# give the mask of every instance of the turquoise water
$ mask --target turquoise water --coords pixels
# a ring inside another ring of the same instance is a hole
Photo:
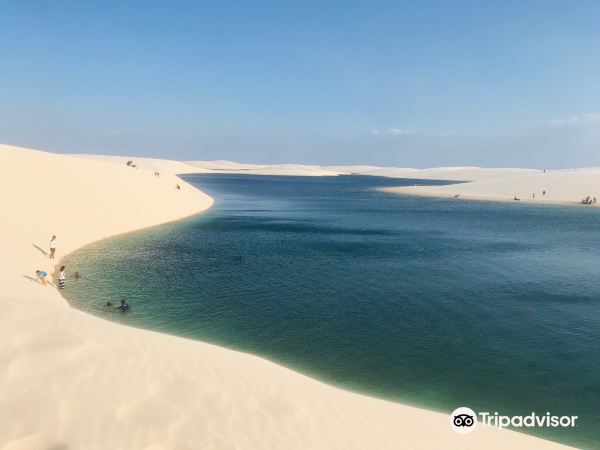
[[[528,432],[565,443],[592,448],[600,442],[600,208],[537,206],[398,196],[377,191],[376,187],[416,183],[412,180],[354,176],[316,178],[227,175],[191,175],[184,178],[216,198],[215,208],[197,217],[99,242],[77,251],[65,260],[71,274],[78,269],[81,280],[68,280],[65,296],[74,307],[108,319],[202,340],[257,354],[332,384],[384,398],[448,412],[459,406],[509,415],[550,412],[581,417],[575,429],[535,429]],[[102,306],[108,301],[116,302],[126,297],[132,306],[132,312],[123,315]]]

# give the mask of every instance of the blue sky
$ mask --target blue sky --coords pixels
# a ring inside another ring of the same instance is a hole
[[[546,167],[581,167],[600,163],[600,2],[578,1],[317,2],[251,1],[60,1],[0,0],[0,142],[58,151],[157,156],[178,159],[221,159],[266,163],[374,164],[421,167],[447,165]]]

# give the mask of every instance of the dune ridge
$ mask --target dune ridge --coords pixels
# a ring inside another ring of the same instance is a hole
[[[448,415],[368,397],[331,387],[261,358],[195,341],[119,325],[70,308],[53,286],[44,287],[30,279],[37,268],[52,273],[56,261],[49,260],[46,253],[51,234],[57,234],[57,259],[86,244],[113,235],[182,218],[209,208],[214,200],[176,177],[175,172],[186,166],[158,160],[145,161],[154,167],[133,169],[123,164],[0,145],[0,229],[4,238],[0,270],[3,276],[0,298],[0,447],[5,450],[26,449],[371,449],[503,449],[510,448],[545,449],[566,447],[519,433],[483,427],[468,435],[458,435],[450,429]]]
[[[152,169],[164,168],[179,173],[219,173],[255,175],[304,176],[332,176],[354,174],[397,178],[447,180],[452,181],[477,181],[516,175],[530,174],[542,172],[534,169],[463,167],[441,167],[424,169],[359,165],[326,166],[299,164],[247,164],[223,160],[211,161],[186,161],[186,162],[137,157],[74,154],[74,156],[121,164],[131,159],[141,168]]]

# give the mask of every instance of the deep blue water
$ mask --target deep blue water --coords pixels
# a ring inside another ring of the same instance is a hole
[[[82,279],[68,281],[65,295],[73,306],[111,320],[203,340],[257,354],[330,383],[384,398],[448,412],[459,406],[509,415],[529,412],[578,415],[580,422],[576,429],[536,429],[529,432],[566,443],[592,448],[600,442],[600,209],[589,208],[481,202],[401,196],[376,191],[375,187],[412,184],[419,181],[355,176],[333,177],[271,177],[232,175],[189,175],[184,178],[216,199],[215,207],[206,213],[187,220],[113,238],[83,248],[66,258],[70,274],[79,269]],[[123,315],[102,307],[106,301],[116,302],[127,297],[133,312]]]

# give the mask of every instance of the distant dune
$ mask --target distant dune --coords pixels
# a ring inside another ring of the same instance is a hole
[[[593,167],[580,169],[548,170],[509,168],[453,167],[428,168],[424,169],[368,166],[364,165],[326,166],[291,164],[265,165],[245,164],[222,160],[216,161],[191,161],[185,162],[149,158],[94,155],[73,155],[79,157],[92,159],[124,165],[129,160],[134,160],[139,168],[163,171],[171,173],[241,173],[251,175],[326,176],[346,175],[351,174],[428,180],[428,179],[469,182],[442,186],[413,186],[382,189],[393,193],[430,196],[451,197],[458,196],[463,199],[472,199],[502,201],[511,201],[516,197],[522,201],[552,203],[578,203],[587,196],[600,198],[600,168]]]
[[[502,201],[514,201],[515,197],[523,201],[537,203],[579,203],[588,196],[600,198],[600,169],[596,168],[589,169],[546,171],[516,172],[510,172],[488,176],[473,182],[441,186],[415,186],[383,189],[393,193],[451,197],[458,196],[463,199],[472,199]]]

